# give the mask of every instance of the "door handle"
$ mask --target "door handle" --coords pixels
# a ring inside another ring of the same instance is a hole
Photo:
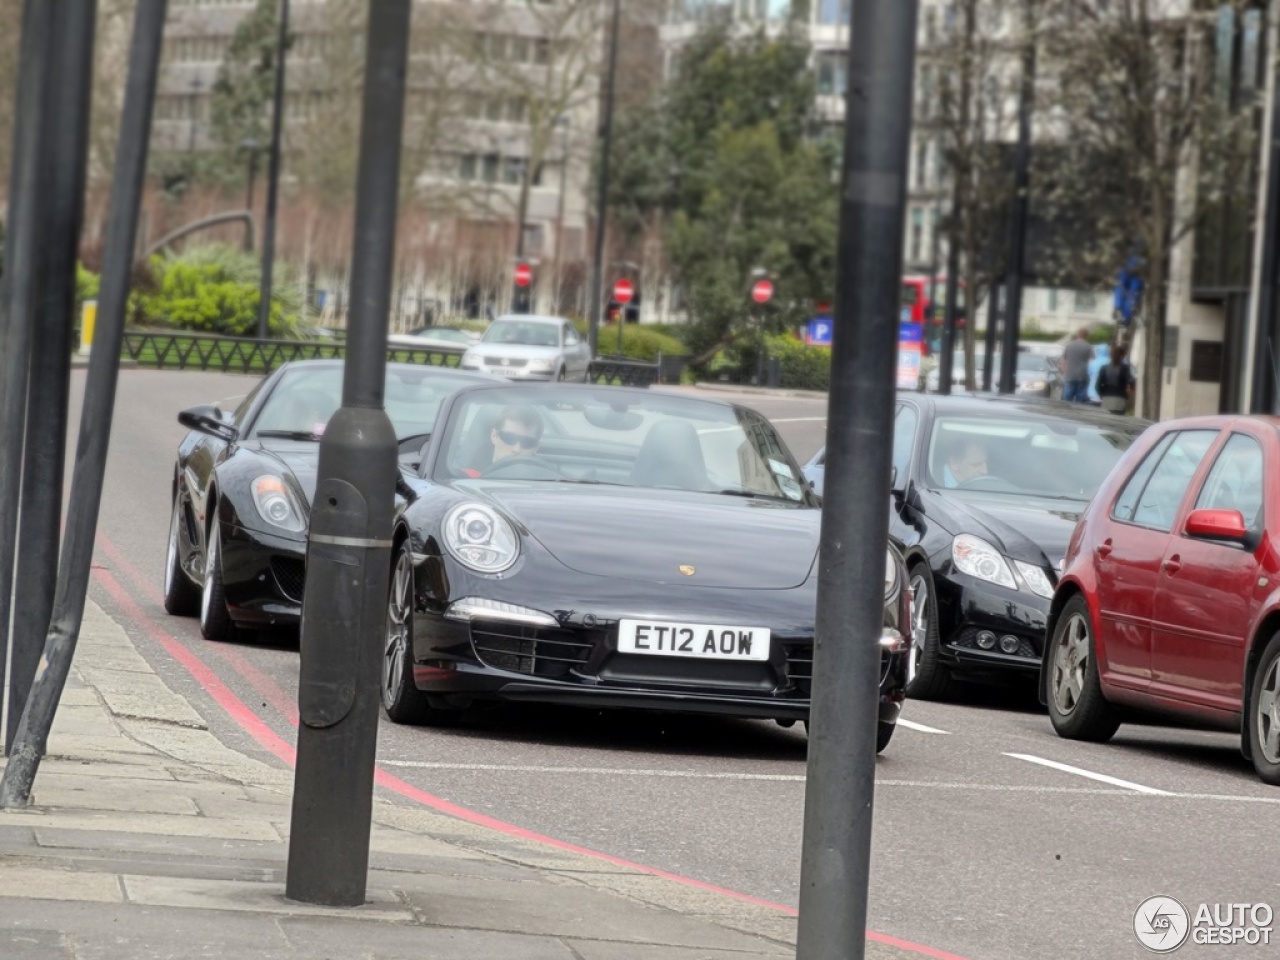
[[[1175,555],[1165,561],[1162,566],[1164,571],[1170,575],[1176,574],[1181,569],[1181,563],[1179,555]]]
[[[1099,558],[1104,559],[1109,556],[1113,549],[1112,540],[1109,538],[1094,548]]]

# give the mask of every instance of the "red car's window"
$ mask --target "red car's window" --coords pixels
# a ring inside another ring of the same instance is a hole
[[[1252,531],[1261,530],[1264,496],[1263,451],[1257,439],[1237,432],[1230,437],[1215,461],[1201,489],[1195,505],[1195,509],[1218,509],[1239,511]]]
[[[1195,430],[1175,433],[1161,441],[1144,460],[1125,486],[1112,511],[1113,519],[1166,531],[1171,530],[1178,510],[1201,462],[1219,434],[1213,430]]]

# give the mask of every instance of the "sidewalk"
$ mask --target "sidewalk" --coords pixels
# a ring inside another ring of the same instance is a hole
[[[0,959],[15,960],[161,960],[202,957],[307,960],[373,958],[380,960],[750,960],[793,956],[796,920],[778,910],[499,832],[398,800],[375,799],[368,903],[357,909],[320,908],[286,901],[283,893],[293,771],[248,757],[223,746],[184,699],[165,687],[118,625],[90,602],[76,661],[28,810],[0,812]],[[883,943],[868,942],[868,957],[883,960],[914,955]]]

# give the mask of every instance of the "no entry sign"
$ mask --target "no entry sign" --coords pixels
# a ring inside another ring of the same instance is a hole
[[[772,282],[766,279],[763,279],[756,282],[752,288],[751,295],[754,301],[761,304],[768,302],[772,298],[774,290]]]
[[[634,295],[634,285],[629,279],[620,279],[615,282],[613,289],[613,298],[617,303],[625,305],[633,299]]]
[[[514,275],[514,281],[517,286],[522,287],[528,287],[532,281],[533,275],[533,268],[527,263],[522,262],[517,264]]]

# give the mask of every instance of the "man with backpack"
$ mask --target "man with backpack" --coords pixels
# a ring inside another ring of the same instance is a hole
[[[1136,380],[1129,364],[1125,359],[1127,349],[1122,345],[1111,348],[1109,362],[1101,367],[1096,376],[1095,387],[1103,409],[1118,414],[1125,414],[1134,392]]]

